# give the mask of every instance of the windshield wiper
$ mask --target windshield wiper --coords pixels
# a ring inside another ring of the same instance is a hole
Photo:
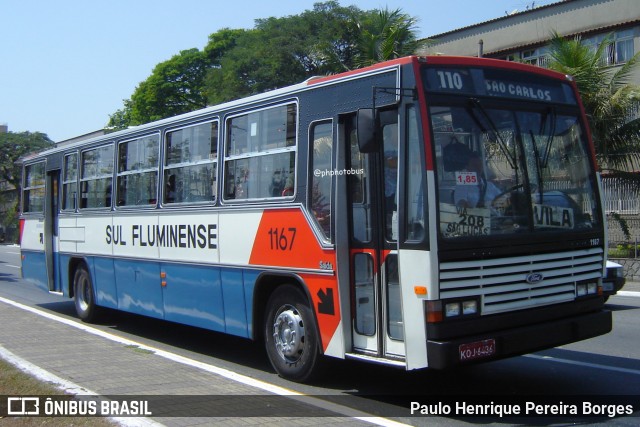
[[[554,107],[549,107],[549,112],[544,116],[544,120],[541,122],[541,126],[539,134],[542,134],[542,132],[546,126],[547,118],[548,120],[549,115],[551,116],[550,129],[545,147],[544,154],[541,164],[542,168],[547,168],[550,155],[551,148],[555,134],[556,126],[556,112]]]
[[[555,134],[556,126],[556,113],[554,107],[549,107],[547,111],[542,118],[538,134],[542,136],[547,126],[548,120],[550,120],[550,128],[547,137],[542,158],[541,159],[540,155],[533,130],[529,130],[529,133],[536,160],[537,180],[539,199],[539,203],[543,204],[543,196],[544,190],[543,185],[542,170],[547,168],[550,155],[551,148]]]
[[[506,157],[508,162],[512,169],[516,169],[516,160],[514,156],[510,153],[507,145],[500,134],[494,122],[488,114],[477,98],[470,98],[470,102],[482,115],[484,119],[489,125],[497,141],[499,146]],[[484,127],[482,124],[473,113],[473,110],[471,110],[471,115],[474,120],[480,127],[484,129]]]
[[[529,130],[529,132],[534,153],[536,160],[536,166],[537,164],[536,170],[537,180],[539,199],[539,204],[543,204],[543,195],[544,191],[543,186],[542,169],[547,167],[542,164],[539,154],[539,151],[536,143],[535,136],[533,130]]]

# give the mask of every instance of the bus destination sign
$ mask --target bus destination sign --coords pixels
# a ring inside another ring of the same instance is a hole
[[[559,103],[575,105],[576,100],[570,86],[564,82],[547,78],[542,76],[537,81],[529,74],[525,76],[516,72],[501,70],[473,68],[427,68],[424,73],[427,89],[432,92],[441,92],[505,98]]]

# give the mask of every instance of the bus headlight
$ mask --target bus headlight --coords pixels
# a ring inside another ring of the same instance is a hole
[[[585,283],[579,283],[578,285],[577,283],[576,293],[578,297],[586,296],[587,294],[587,284]]]
[[[474,315],[478,314],[478,301],[474,299],[470,300],[466,300],[450,302],[445,303],[444,307],[444,317],[449,318],[461,316],[465,316]]]
[[[468,301],[463,301],[462,306],[462,311],[463,315],[467,315],[476,314],[478,313],[478,305],[476,300],[472,300]]]
[[[576,296],[579,297],[589,296],[598,294],[598,286],[597,282],[581,282],[576,285]]]
[[[453,303],[447,303],[445,306],[445,317],[450,318],[448,317],[452,317],[459,316],[461,312],[460,302],[455,302]]]
[[[479,299],[461,299],[453,301],[441,300],[434,300],[426,301],[426,317],[427,323],[438,323],[450,319],[462,319],[479,315]]]

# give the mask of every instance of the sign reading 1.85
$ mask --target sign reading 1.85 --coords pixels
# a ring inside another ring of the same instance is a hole
[[[479,184],[479,181],[476,172],[469,172],[463,171],[461,172],[457,171],[456,174],[456,184],[459,185],[475,185]]]
[[[437,74],[440,81],[440,85],[442,89],[448,89],[461,90],[464,85],[462,77],[459,72],[450,71],[446,71],[438,70]]]

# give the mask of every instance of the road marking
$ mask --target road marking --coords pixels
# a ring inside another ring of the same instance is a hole
[[[26,373],[42,381],[53,384],[57,388],[64,391],[67,394],[74,394],[98,396],[98,394],[70,381],[57,376],[50,372],[45,370],[18,356],[1,346],[0,347],[0,358],[17,367]],[[108,417],[122,426],[129,426],[133,427],[137,426],[160,427],[164,427],[164,425],[148,418],[142,417]]]
[[[628,374],[640,375],[640,370],[633,369],[621,368],[613,366],[602,365],[593,363],[576,361],[567,359],[558,358],[550,356],[545,356],[533,354],[522,355],[525,357],[541,360],[567,364],[572,365],[584,367],[595,368],[605,370],[620,372]]]
[[[43,311],[0,296],[0,301],[18,308],[101,337],[125,345],[135,345],[140,349],[150,351],[163,358],[209,372],[239,383],[278,395],[289,397],[297,401],[296,397],[304,398],[303,402],[335,413],[344,416],[385,427],[408,427],[409,425],[380,417],[375,417],[358,410],[330,402],[292,390],[256,379],[222,368],[192,359],[122,337],[94,328],[90,326]]]
[[[640,297],[640,292],[632,291],[618,291],[615,296],[637,297]]]
[[[11,265],[9,264],[5,264],[5,266],[19,269],[22,267],[19,266]]]

